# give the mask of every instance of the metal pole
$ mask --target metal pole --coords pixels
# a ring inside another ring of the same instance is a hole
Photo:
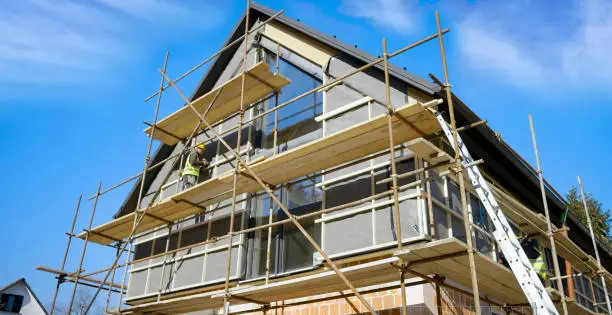
[[[249,123],[272,112],[288,105],[312,93],[322,91],[332,86],[336,85],[347,78],[365,70],[382,62],[382,58],[379,58],[371,62],[340,77],[314,88],[280,104],[274,109],[268,110],[258,114],[247,120],[243,123]],[[402,48],[388,55],[389,59],[402,53],[421,45],[434,39],[439,35],[434,34]],[[105,193],[122,185],[140,176],[142,172],[141,172],[122,182],[121,183],[110,188],[105,189],[101,194]],[[150,170],[161,166],[179,154],[172,155],[147,169]],[[222,136],[237,127],[233,127],[227,130],[221,132]],[[442,34],[448,33],[449,29],[442,30]],[[212,126],[217,126],[220,122],[215,122]],[[92,196],[87,199],[90,200],[96,196]],[[250,31],[252,32],[258,27],[255,27]],[[226,118],[221,121],[227,120]]]
[[[557,289],[561,297],[561,302],[564,315],[568,314],[566,299],[560,272],[556,247],[547,201],[546,194],[541,166],[533,121],[531,114],[528,115],[535,157],[537,166],[537,170],[542,198],[547,224],[547,236],[548,236],[551,248],[554,271],[556,279]]]
[[[426,169],[431,166],[430,163],[425,161],[424,163],[424,167],[426,170],[424,173],[425,185],[427,192],[426,196],[427,200],[428,215],[429,221],[429,229],[432,239],[436,239],[437,235],[436,236],[435,225],[434,217],[433,200],[431,191],[431,187],[430,172]]]
[[[608,295],[607,288],[603,274],[603,270],[594,233],[586,200],[580,176],[577,177],[580,188],[583,204],[592,241],[598,265],[598,270],[597,272],[600,277],[606,300],[607,309],[609,314],[612,314],[612,308],[610,302],[609,296]]]
[[[407,313],[406,293],[405,276],[406,271],[407,267],[403,265],[400,275],[400,287],[402,303],[401,309],[401,313],[402,315],[406,315]]]
[[[268,224],[269,226],[267,230],[266,259],[266,275],[265,284],[267,285],[269,282],[270,273],[271,259],[271,255],[272,233],[272,227],[274,210],[272,206],[272,204],[271,203],[269,207],[269,211]]]
[[[441,287],[439,282],[443,280],[437,275],[436,276],[435,274],[434,279],[436,279],[435,285],[436,295],[437,313],[438,315],[442,315],[443,314],[443,310],[441,292]]]
[[[94,201],[91,213],[87,231],[84,242],[81,255],[80,260],[76,274],[74,278],[74,285],[72,294],[67,314],[71,314],[72,309],[76,292],[78,285],[79,276],[80,276],[85,255],[88,243],[89,236],[93,221],[96,209],[101,186],[101,182],[99,182],[97,188],[97,192],[96,197]],[[100,285],[101,287],[106,280],[105,278]]]
[[[130,253],[132,252],[134,248],[133,243],[133,239],[130,237],[128,237],[128,241],[130,245],[129,247],[129,251],[126,255],[124,266],[124,272],[122,278],[121,284],[121,288],[120,292],[118,296],[118,304],[117,308],[120,313],[121,308],[123,292],[124,292],[125,282],[126,279],[129,266]],[[134,230],[135,228],[138,216],[134,216],[133,227]],[[121,266],[113,266],[115,267],[110,269],[116,269],[120,267]],[[120,254],[116,256],[120,257]]]
[[[163,261],[162,268],[161,276],[159,284],[159,289],[157,297],[157,301],[159,302],[161,298],[161,296],[163,289],[163,282],[165,275],[165,270],[167,258],[170,254],[166,254]],[[169,252],[170,241],[172,230],[172,223],[168,223],[168,235],[166,240],[165,249],[165,253]],[[178,249],[178,245],[177,243],[177,247]]]
[[[107,298],[105,304],[105,308],[104,306],[105,313],[108,313],[108,308],[110,301],[111,297],[111,293],[113,292],[112,287],[109,287]],[[112,272],[111,283],[114,283],[115,276],[116,272],[116,268],[114,268]],[[115,255],[120,255],[120,249],[121,248],[117,247],[117,254]],[[122,294],[123,289],[118,293]]]
[[[169,178],[172,172],[168,172],[162,181],[159,188],[155,192],[152,197],[147,206],[144,210],[140,211],[136,209],[134,217],[134,224],[132,229],[127,237],[130,240],[135,235],[137,227],[139,226],[145,216],[147,212],[151,207],[161,192],[163,186]],[[86,315],[91,308],[94,302],[102,287],[101,284],[97,289],[93,296],[84,313]],[[104,278],[103,282],[107,280],[112,270],[116,265],[121,255],[117,255],[114,260],[107,272]],[[202,122],[200,121],[194,128],[192,132],[185,142],[189,143],[194,136],[196,132],[199,128]],[[217,100],[217,99],[220,94],[221,90],[219,90],[216,94],[214,98],[210,103],[208,107],[205,112],[205,116]],[[121,246],[121,250],[120,253],[124,251],[128,242],[126,242]],[[171,170],[175,167],[178,160],[176,158],[170,168]],[[159,70],[163,75],[167,78],[163,72]]]
[[[60,271],[64,271],[65,266],[69,252],[70,247],[72,238],[74,233],[74,229],[76,222],[83,194],[81,193],[79,196],[76,207],[71,226],[70,231],[68,234],[68,238],[66,248],[62,262],[61,266]],[[50,315],[54,315],[53,314],[55,307],[56,301],[60,286],[64,282],[61,274],[58,278],[57,284],[53,298],[50,310]]]
[[[476,268],[474,256],[474,249],[472,243],[472,228],[470,222],[470,214],[468,211],[464,180],[464,171],[459,151],[458,136],[455,117],[451,88],[449,80],[444,43],[440,23],[439,14],[437,10],[435,13],[437,30],[444,75],[444,88],[446,95],[448,106],[455,150],[455,166],[459,183],[461,198],[463,219],[466,236],[466,241],[468,249],[468,255],[473,294],[474,304],[476,310],[476,314],[480,315],[481,311],[479,291],[477,279]]]
[[[137,200],[137,204],[136,209],[140,209],[141,204],[141,200],[144,190],[145,182],[147,173],[146,171],[149,165],[150,159],[150,154],[154,137],[158,116],[160,106],[163,92],[162,88],[163,88],[165,80],[165,76],[161,76],[160,88],[157,99],[156,104],[152,129],[150,134],[148,147],[147,154],[145,158],[145,162],[141,179],[141,183],[139,191],[139,199]],[[170,52],[166,51],[163,68],[163,72],[165,73],[167,68],[169,53]]]
[[[591,294],[591,302],[593,305],[595,312],[598,313],[596,310],[597,310],[597,301],[594,289],[593,280],[592,282],[592,277],[588,276],[587,276],[589,283],[590,290]]]
[[[241,160],[237,158],[233,178],[232,204],[232,208],[230,216],[228,246],[226,268],[224,303],[225,314],[229,313],[229,290],[231,266],[231,262],[233,243],[234,226],[236,205],[237,187],[238,177],[240,173]],[[244,115],[244,103],[245,83],[247,67],[248,42],[249,38],[249,32],[250,0],[246,0],[244,46],[242,60],[241,88],[240,95],[240,110],[238,124],[236,150],[240,156],[241,139]]]
[[[392,175],[391,173],[393,191],[394,205],[395,228],[395,232],[397,239],[397,246],[398,250],[402,250],[402,237],[400,219],[399,202],[397,176],[395,153],[395,147],[393,133],[393,120],[392,118],[393,110],[391,106],[391,99],[390,92],[388,56],[387,51],[386,38],[382,39],[385,86],[386,106],[388,111],[387,115],[388,119],[387,121],[389,138],[389,147],[391,159],[391,167]],[[406,310],[402,309],[402,314],[406,315]]]
[[[163,88],[165,81],[165,77],[161,76],[159,92],[157,94],[157,98],[152,127],[148,145],[147,152],[143,169],[142,174],[137,203],[136,210],[139,210],[141,206],[142,196],[144,192],[144,188],[146,179],[147,171],[149,167],[151,150],[157,123],[160,106],[163,93]],[[169,55],[169,51],[166,51],[164,61],[163,67],[163,71],[166,72],[167,68],[168,61]],[[124,270],[124,275],[122,281],[122,293],[127,272],[127,264]],[[129,237],[128,242],[130,242],[130,249],[133,249],[133,239]],[[121,308],[121,298],[122,294],[120,294],[119,297],[118,310],[122,309]],[[126,264],[129,260],[130,256],[129,253],[126,257]],[[136,223],[136,216],[132,227],[134,228]]]
[[[389,140],[389,145],[391,164],[391,172],[394,206],[395,232],[397,240],[397,247],[400,251],[403,247],[402,238],[400,216],[397,176],[396,160],[395,153],[395,147],[393,133],[393,118],[392,120],[393,110],[391,106],[390,86],[389,69],[386,38],[382,39],[383,58],[385,85],[385,93],[387,112],[387,121]],[[406,315],[407,313],[406,307],[405,268],[403,265],[400,275],[400,287],[402,302],[401,314]]]
[[[217,131],[213,129],[211,129],[214,135],[218,138],[219,142],[225,146],[228,151],[234,155],[239,164],[243,166],[245,170],[265,191],[279,207],[308,241],[321,255],[325,259],[328,264],[341,279],[355,294],[362,303],[368,308],[369,312],[375,315],[375,312],[373,308],[357,290],[350,281],[316,242],[291,213],[274,194],[267,184],[251,169],[249,165],[245,163],[239,153],[233,150],[222,137],[220,137]],[[198,117],[209,127],[211,126],[193,105],[173,82],[169,80],[170,84],[172,85],[181,97]]]
[[[214,54],[209,57],[180,76],[172,82],[178,82],[204,65],[216,57],[223,52],[241,41],[245,36],[244,34],[230,43],[223,47]],[[263,27],[270,22],[274,20],[285,12],[285,10],[281,10],[260,24],[254,27],[252,31],[255,31]],[[146,98],[144,101],[147,102],[162,91],[170,87],[170,83],[169,85],[162,86],[161,89]]]

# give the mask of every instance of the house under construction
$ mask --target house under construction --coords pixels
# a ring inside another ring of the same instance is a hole
[[[221,50],[177,79],[170,80],[162,67],[160,89],[146,100],[156,100],[154,121],[148,124],[149,145],[143,171],[114,186],[99,190],[89,198],[93,204],[88,227],[80,234],[73,233],[79,207],[75,212],[65,256],[60,268],[38,267],[58,275],[58,285],[67,282],[97,287],[96,295],[107,294],[107,314],[359,314],[584,314],[611,313],[608,286],[612,284],[612,253],[569,211],[562,197],[543,179],[532,125],[537,168],[530,166],[452,92],[446,67],[443,36],[449,29],[442,29],[436,14],[437,28],[430,36],[390,53],[383,39],[380,57],[376,57],[259,4],[247,2],[247,8]],[[423,79],[391,64],[390,59],[429,41],[439,43],[444,77]],[[92,227],[96,208],[105,193],[130,182],[134,185],[118,212],[104,224]],[[205,154],[211,165],[200,172],[197,185],[184,190],[180,173],[188,151],[198,143],[205,143]],[[87,243],[115,247],[118,255],[109,258],[109,267],[95,271],[85,270]],[[163,94],[178,93],[187,104],[164,118],[157,116]],[[189,97],[174,84],[204,65],[209,68]],[[78,270],[64,270],[71,242],[77,238],[84,241]],[[539,252],[547,270],[536,275],[525,249],[527,245]],[[109,303],[112,291],[120,300]],[[160,143],[154,154],[150,152],[155,141]]]

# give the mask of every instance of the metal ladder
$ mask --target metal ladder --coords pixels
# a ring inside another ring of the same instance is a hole
[[[494,225],[494,229],[493,234],[520,285],[532,308],[535,314],[552,314],[559,315],[552,301],[537,275],[507,220],[480,171],[476,165],[466,167],[471,182]],[[468,164],[474,161],[458,133],[457,140],[459,147],[459,151],[464,167]],[[440,112],[436,112],[435,115],[449,141],[455,150],[453,136],[449,126]]]

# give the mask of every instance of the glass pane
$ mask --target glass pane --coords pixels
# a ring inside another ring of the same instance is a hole
[[[303,234],[292,224],[283,225],[284,231],[284,253],[283,251],[284,260],[283,269],[285,272],[314,265],[313,264],[313,255],[315,251],[313,247]],[[315,217],[308,220],[301,220],[300,222],[307,232],[314,238],[317,243],[320,243],[320,224],[315,224],[314,221]]]
[[[143,259],[141,258],[149,257],[151,254],[152,244],[152,240],[147,242],[135,245],[134,254],[134,260]]]
[[[307,180],[300,183],[290,185],[287,189],[287,205],[290,210],[294,209],[314,203],[322,201],[322,192],[321,188],[315,186],[317,183],[321,182],[320,176],[312,179]]]
[[[449,205],[453,211],[461,215],[462,215],[462,211],[461,198],[459,186],[453,181],[449,178],[448,180],[449,200]]]
[[[315,117],[322,114],[322,93],[312,93],[279,109],[278,112],[278,136],[279,152],[283,152],[300,145],[318,138],[322,137],[322,123],[314,120]],[[280,93],[278,102],[281,104],[303,93],[312,89],[321,84],[320,80],[296,67],[282,58],[280,61],[280,73],[292,81],[290,84],[282,88]]]
[[[266,272],[267,249],[268,243],[268,229],[262,229],[248,234],[251,251],[251,257],[249,275],[250,278],[265,276]],[[278,214],[279,210],[277,205],[266,193],[253,199],[251,203],[252,211],[249,226],[252,227],[259,226],[269,223],[270,216],[271,212],[273,221],[279,221]],[[276,252],[279,229],[275,226],[272,230],[272,237],[270,249],[270,274],[276,274],[277,257]],[[280,199],[280,192],[275,192],[276,197]]]

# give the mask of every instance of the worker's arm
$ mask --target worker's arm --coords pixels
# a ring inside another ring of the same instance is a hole
[[[192,151],[189,155],[189,163],[194,166],[198,167],[202,167],[206,168],[209,164],[208,160],[207,159],[203,157],[200,159],[197,153],[198,152]]]

